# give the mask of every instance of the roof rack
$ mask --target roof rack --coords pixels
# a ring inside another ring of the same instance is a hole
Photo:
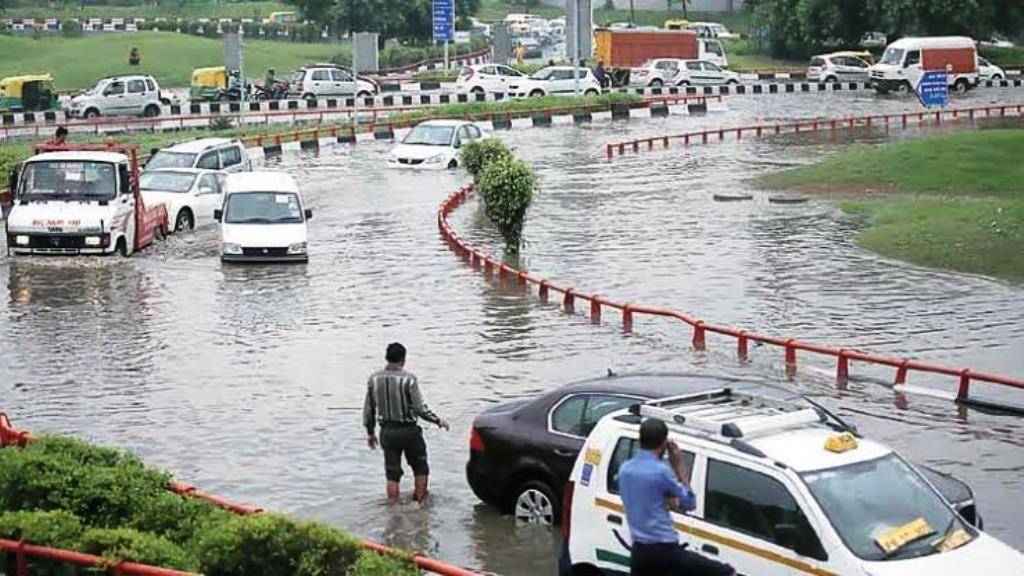
[[[824,421],[823,415],[816,409],[804,403],[781,400],[764,396],[734,391],[729,387],[702,392],[647,401],[638,405],[637,413],[642,416],[662,420],[671,428],[681,431],[695,431],[730,438],[740,438],[758,433]]]

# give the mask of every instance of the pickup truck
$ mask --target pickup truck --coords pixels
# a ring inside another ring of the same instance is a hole
[[[139,189],[138,155],[135,146],[99,145],[63,145],[41,144],[36,147],[35,154],[16,168],[11,175],[10,208],[6,220],[6,237],[8,254],[119,254],[126,257],[152,243],[155,238],[163,238],[170,228],[166,209],[162,204],[147,208]]]

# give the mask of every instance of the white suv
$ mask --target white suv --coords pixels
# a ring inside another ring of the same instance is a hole
[[[917,469],[889,447],[856,436],[856,430],[805,401],[737,392],[727,388],[648,402],[606,416],[595,427],[578,456],[566,490],[563,523],[563,569],[575,574],[629,573],[631,540],[618,483],[620,466],[637,452],[640,417],[657,418],[667,423],[671,437],[681,448],[697,506],[691,513],[672,513],[681,546],[732,565],[738,573],[777,576],[796,574],[845,575],[1024,574],[1024,555],[968,524]]]
[[[361,98],[375,95],[378,91],[378,85],[365,77],[358,77],[354,83],[350,71],[336,66],[324,65],[300,68],[295,74],[292,80],[293,91],[304,99],[312,99],[330,96],[355,96]]]
[[[75,117],[90,118],[100,116],[137,115],[148,117],[160,116],[162,101],[159,86],[153,77],[139,75],[112,77],[101,79],[94,86],[70,99],[68,105],[68,115]]]
[[[173,145],[155,152],[145,166],[145,170],[176,168],[194,168],[227,172],[252,171],[252,164],[245,147],[240,141],[226,138],[200,138]]]
[[[508,66],[497,64],[481,64],[466,66],[461,70],[456,82],[456,90],[461,93],[508,93],[517,91],[520,83],[527,78],[525,74]]]
[[[538,97],[553,94],[574,94],[576,83],[574,70],[573,66],[551,66],[542,69],[520,82],[517,90],[513,94],[524,97]],[[579,85],[581,93],[588,96],[600,94],[601,90],[600,84],[589,68],[579,68]]]

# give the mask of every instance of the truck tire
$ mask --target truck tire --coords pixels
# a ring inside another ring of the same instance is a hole
[[[911,87],[908,81],[901,82],[897,88],[897,92],[901,94],[905,94],[911,92]]]
[[[83,118],[89,119],[101,116],[97,108],[88,108],[83,114]]]
[[[302,99],[305,100],[315,100],[316,98],[317,97],[313,94],[311,93],[307,93],[302,95]]]
[[[470,91],[471,93],[476,94],[483,94],[486,92],[485,91],[482,87],[478,86],[474,86]]]
[[[595,96],[599,94],[598,90],[592,88],[587,90],[584,93],[585,96]]]
[[[965,78],[960,78],[955,81],[954,86],[954,91],[959,94],[965,94],[969,90],[970,86],[969,82]]]
[[[687,80],[683,80],[678,83],[677,82],[677,87],[686,87],[690,86],[690,82]]]
[[[154,104],[150,104],[144,109],[143,116],[149,118],[154,118],[160,115],[160,107]]]

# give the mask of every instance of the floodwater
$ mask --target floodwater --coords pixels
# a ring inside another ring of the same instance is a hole
[[[711,339],[707,353],[689,350],[689,332],[676,325],[637,318],[634,336],[623,336],[613,316],[600,327],[487,280],[453,255],[438,236],[434,214],[443,197],[465,181],[465,174],[387,170],[387,144],[327,149],[317,155],[291,155],[271,164],[297,176],[316,214],[310,225],[310,264],[297,266],[225,267],[219,263],[217,233],[211,229],[180,235],[130,259],[0,259],[0,388],[0,404],[22,427],[71,434],[129,449],[186,481],[236,500],[334,523],[353,532],[478,569],[509,575],[554,573],[556,537],[546,529],[521,528],[476,501],[463,478],[473,415],[495,402],[530,396],[561,383],[614,371],[704,371],[782,380],[781,353],[754,350],[750,364],[737,364],[729,342]],[[892,262],[856,248],[852,239],[862,226],[823,200],[787,207],[771,205],[749,180],[759,174],[812,159],[838,142],[785,139],[680,148],[605,162],[601,145],[622,138],[762,121],[916,109],[910,100],[843,94],[732,98],[709,115],[500,133],[541,175],[541,193],[531,211],[523,263],[539,273],[616,299],[669,306],[743,328],[1020,376],[1024,371],[1024,291],[1019,287]],[[1020,418],[958,410],[947,401],[922,395],[897,396],[874,380],[892,375],[854,366],[854,373],[871,376],[838,390],[825,365],[801,355],[801,367],[788,385],[809,393],[915,460],[957,475],[973,485],[988,530],[1019,549],[1024,548],[1024,450]],[[381,454],[367,450],[359,416],[367,374],[381,366],[384,347],[393,339],[405,342],[429,404],[452,423],[451,433],[428,429],[434,499],[424,510],[409,501],[393,507],[385,503]],[[472,202],[452,217],[457,228],[478,244],[496,247],[496,236]],[[755,202],[714,204],[713,191],[753,190]],[[1015,91],[978,91],[960,104],[1016,100]],[[911,377],[911,383],[952,391],[953,381]]]

